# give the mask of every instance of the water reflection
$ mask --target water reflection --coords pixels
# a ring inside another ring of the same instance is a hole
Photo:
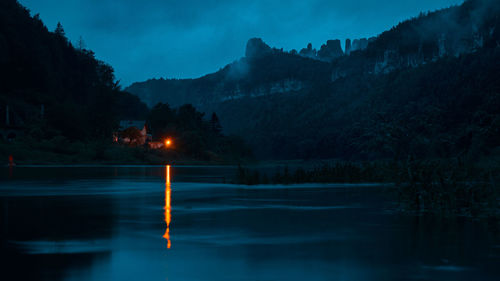
[[[171,243],[169,231],[169,228],[171,220],[171,193],[170,172],[170,165],[168,165],[167,164],[165,174],[166,172],[165,193],[165,208],[164,206],[165,214],[165,222],[167,226],[165,234],[163,236],[167,241],[167,248],[171,248]]]
[[[8,176],[7,168],[0,175],[0,280],[73,280],[139,280],[145,278],[153,280],[260,280],[317,281],[341,279],[346,281],[365,280],[383,281],[402,280],[434,280],[447,281],[476,280],[497,281],[500,274],[500,237],[494,223],[482,219],[448,218],[426,215],[418,216],[392,211],[397,194],[382,186],[308,184],[284,186],[245,186],[201,183],[188,181],[228,175],[223,168],[174,167],[162,165],[157,167],[31,168],[15,167],[13,180],[1,180]],[[171,198],[171,176],[176,179],[175,250],[170,248]],[[164,178],[164,192],[158,187]],[[164,207],[163,221],[160,211]]]

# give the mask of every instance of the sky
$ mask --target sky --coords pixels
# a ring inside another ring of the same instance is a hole
[[[246,43],[250,38],[259,37],[272,47],[281,48],[287,50],[304,48],[310,41],[317,49],[329,39],[352,39],[374,36],[404,20],[424,12],[461,4],[463,0],[293,0],[286,1],[266,0],[48,0],[19,0],[33,15],[38,13],[49,29],[54,30],[57,23],[61,22],[69,39],[75,43],[82,37],[87,48],[93,50],[98,58],[114,66],[116,78],[121,80],[121,85],[127,86],[134,82],[155,78],[195,78],[215,71],[244,56]]]

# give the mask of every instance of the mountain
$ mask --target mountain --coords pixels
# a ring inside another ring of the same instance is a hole
[[[159,101],[173,104],[191,103],[207,112],[215,111],[221,118],[224,130],[244,137],[255,149],[258,155],[264,158],[348,158],[365,159],[397,157],[412,155],[425,158],[491,154],[498,150],[499,138],[499,81],[500,2],[492,0],[467,0],[462,5],[424,14],[403,22],[374,38],[348,40],[342,52],[339,40],[330,40],[317,51],[310,45],[299,52],[294,50],[287,52],[268,46],[259,38],[249,39],[245,57],[212,74],[197,79],[179,80],[159,79],[134,84],[126,89],[151,106]]]
[[[198,106],[238,99],[247,96],[253,97],[271,94],[300,91],[322,81],[326,81],[330,78],[331,64],[324,62],[310,59],[271,48],[258,38],[253,38],[248,41],[244,57],[226,66],[217,72],[197,79],[155,79],[140,83],[134,83],[125,90],[138,96],[150,106],[160,102],[167,102],[173,106],[190,103]]]
[[[80,46],[76,47],[66,38],[63,27],[60,23],[54,32],[49,31],[37,15],[31,16],[29,11],[15,0],[1,0],[0,8],[0,130],[9,126],[40,139],[50,138],[60,136],[75,140],[98,139],[109,138],[113,129],[118,126],[118,121],[123,118],[145,118],[148,109],[136,96],[121,91],[115,79],[112,67],[105,63],[96,59],[93,52]]]

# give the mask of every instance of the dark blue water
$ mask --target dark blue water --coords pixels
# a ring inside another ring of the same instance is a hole
[[[0,179],[0,258],[1,280],[500,280],[500,242],[498,222],[486,219],[442,218],[435,216],[417,216],[394,211],[398,207],[392,187],[376,185],[323,185],[311,184],[284,186],[242,186],[227,184],[234,175],[236,167],[172,167],[168,184],[166,167],[17,167],[11,170],[4,169]]]

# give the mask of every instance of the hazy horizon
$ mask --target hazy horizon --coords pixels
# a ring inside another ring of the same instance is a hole
[[[244,56],[245,44],[249,38],[260,37],[271,46],[287,50],[304,48],[310,41],[317,49],[329,39],[351,39],[374,36],[405,20],[424,12],[461,4],[462,0],[389,1],[390,3],[380,4],[376,0],[339,1],[312,0],[307,3],[300,1],[292,1],[283,7],[278,1],[207,1],[191,0],[181,3],[173,1],[147,0],[140,3],[130,0],[118,2],[114,0],[67,0],[62,3],[56,0],[39,1],[31,0],[19,0],[30,10],[33,15],[38,13],[49,29],[53,31],[58,21],[63,24],[68,38],[75,43],[82,37],[87,47],[95,52],[97,57],[113,66],[117,77],[123,86],[127,86],[134,82],[155,78],[196,78],[216,71],[222,67]]]

